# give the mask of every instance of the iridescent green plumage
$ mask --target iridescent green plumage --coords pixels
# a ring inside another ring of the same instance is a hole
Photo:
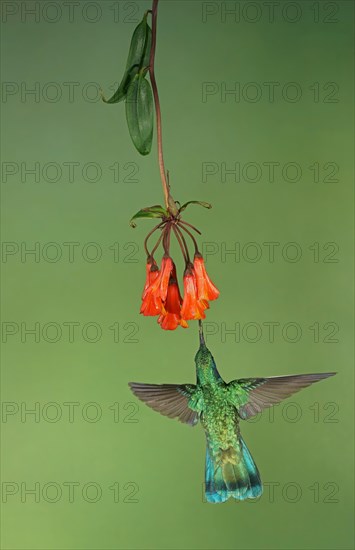
[[[194,427],[200,420],[205,432],[207,441],[205,483],[206,498],[208,502],[223,502],[231,497],[240,500],[259,497],[262,492],[262,486],[258,470],[240,434],[239,421],[253,416],[307,386],[335,374],[336,373],[326,373],[265,378],[252,378],[236,380],[226,384],[219,374],[212,355],[205,344],[200,324],[200,347],[195,358],[197,380],[196,385],[189,384],[177,385],[155,385],[131,383],[130,386],[135,395],[153,409],[171,418],[175,418]]]

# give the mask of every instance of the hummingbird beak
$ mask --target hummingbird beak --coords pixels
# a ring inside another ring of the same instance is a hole
[[[203,329],[202,321],[200,319],[199,322],[199,334],[200,346],[202,347],[206,347],[204,336]]]

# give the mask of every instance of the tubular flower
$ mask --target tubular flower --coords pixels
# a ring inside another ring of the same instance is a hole
[[[176,278],[176,274],[170,276],[166,300],[164,306],[165,312],[180,315],[182,299],[180,293],[178,284]]]
[[[165,330],[175,330],[179,325],[186,329],[188,325],[187,322],[181,318],[181,308],[182,300],[179,289],[178,283],[176,277],[175,265],[171,274],[168,287],[166,300],[163,307],[163,313],[159,316],[158,321],[161,327]]]
[[[165,254],[162,260],[161,268],[158,276],[155,280],[150,287],[153,293],[161,298],[161,300],[165,301],[167,295],[168,287],[170,276],[174,268],[174,264],[172,260],[169,256]]]
[[[202,255],[197,252],[194,257],[194,269],[196,277],[196,282],[198,298],[201,300],[209,301],[217,299],[219,295],[219,291],[210,279],[207,273]]]
[[[184,297],[181,310],[181,315],[183,319],[188,320],[195,320],[204,319],[205,315],[204,310],[209,308],[207,300],[199,299],[197,289],[195,272],[191,264],[186,269],[184,275]]]
[[[146,268],[146,279],[142,295],[142,299],[144,299],[146,295],[148,289],[157,278],[159,275],[159,269],[154,259],[150,257],[149,257],[147,261]]]
[[[179,326],[188,328],[187,320],[199,320],[205,318],[205,310],[209,309],[209,300],[214,300],[219,296],[219,292],[208,276],[205,267],[202,255],[197,252],[194,258],[194,264],[188,261],[183,280],[184,286],[184,295],[182,299],[177,281],[176,268],[170,256],[165,254],[163,258],[160,271],[153,257],[148,257],[146,268],[146,279],[142,297],[142,305],[139,312],[145,316],[158,316],[158,324],[165,330],[174,330]]]
[[[146,269],[147,273],[146,281],[143,293],[142,302],[140,313],[146,316],[153,316],[160,315],[163,311],[163,302],[165,301],[167,294],[170,275],[174,267],[173,261],[169,256],[165,255],[162,261],[161,270],[158,269],[156,263],[152,263],[150,258],[148,258]],[[148,271],[148,265],[150,266]]]
[[[160,314],[162,310],[162,303],[160,297],[156,296],[148,289],[148,290],[143,300],[140,312],[142,314],[145,316],[155,316]]]
[[[158,294],[152,292],[152,288],[154,284],[160,276],[160,272],[156,263],[150,256],[147,261],[146,268],[146,280],[142,296],[142,305],[140,311],[144,316],[155,316],[160,314],[162,307],[162,303],[160,298]]]
[[[165,315],[160,315],[158,319],[158,322],[163,330],[174,330],[178,327],[180,323],[180,319],[178,315],[170,313],[166,313]]]

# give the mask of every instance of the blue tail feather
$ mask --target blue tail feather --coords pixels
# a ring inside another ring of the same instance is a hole
[[[205,485],[205,493],[207,501],[213,503],[219,503],[224,502],[231,497],[240,500],[253,499],[259,497],[262,493],[262,485],[259,472],[247,447],[240,435],[238,445],[235,449],[231,448],[224,453],[235,456],[232,461],[221,461],[216,463],[212,456],[207,441],[206,458]]]

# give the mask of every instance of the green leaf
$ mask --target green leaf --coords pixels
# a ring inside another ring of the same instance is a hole
[[[121,101],[126,97],[129,86],[131,82],[137,73],[137,67],[133,67],[130,71],[126,71],[124,76],[117,90],[111,98],[107,100],[101,90],[101,97],[104,102],[108,104],[113,104],[117,103]]]
[[[133,34],[132,38],[124,75],[120,84],[117,90],[110,99],[107,100],[102,93],[102,98],[105,103],[113,104],[122,101],[126,96],[130,85],[135,76],[143,69],[149,66],[152,37],[152,32],[147,22],[147,14],[145,14],[142,20],[136,28]]]
[[[152,145],[153,129],[153,98],[150,83],[144,78],[144,69],[139,74],[135,76],[128,90],[126,101],[126,115],[129,131],[133,142],[137,150],[143,155],[149,154]]]
[[[132,217],[130,221],[130,224],[133,228],[137,226],[136,225],[133,220],[141,218],[159,218],[163,219],[163,218],[168,216],[168,212],[160,205],[155,205],[155,206],[144,208],[139,211]]]
[[[142,58],[141,57],[140,71],[143,67],[144,68],[148,69],[150,64],[151,47],[152,43],[152,31],[149,25],[147,24],[146,40],[144,50],[144,54]]]
[[[197,204],[205,208],[210,209],[212,208],[212,205],[209,203],[202,201],[189,201],[183,205],[179,208],[179,212],[181,212],[186,209],[188,205],[193,204]]]

